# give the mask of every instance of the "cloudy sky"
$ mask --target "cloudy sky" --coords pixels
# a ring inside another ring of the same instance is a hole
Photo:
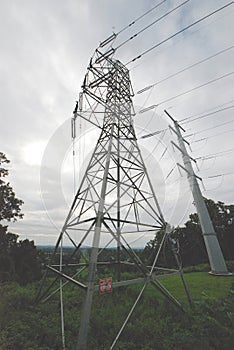
[[[28,238],[34,240],[36,244],[54,244],[65,218],[74,193],[74,182],[70,128],[70,119],[91,56],[99,43],[114,32],[118,32],[161,1],[150,0],[0,0],[1,45],[0,68],[0,80],[1,150],[10,160],[10,181],[18,197],[24,200],[23,209],[24,219],[10,225],[11,231],[19,233],[21,239]],[[199,158],[197,174],[203,178],[205,196],[228,204],[234,203],[233,192],[234,173],[233,156],[234,121],[233,114],[234,95],[233,84],[234,59],[233,50],[234,24],[234,4],[229,6],[161,44],[137,60],[132,60],[177,32],[230,2],[226,0],[190,0],[122,46],[116,52],[115,57],[129,67],[135,96],[133,101],[136,106],[135,126],[150,173],[154,173],[153,158],[163,180],[163,190],[158,195],[167,220],[177,225],[186,221],[188,213],[194,211],[185,174],[179,172],[175,164],[182,161],[178,151],[174,152],[170,142],[177,139],[168,131],[146,139],[141,136],[167,127],[170,122],[163,112],[166,108],[176,120],[192,117],[184,121],[185,135],[191,144],[192,158]],[[117,47],[142,29],[185,1],[181,0],[167,0],[118,35],[112,47]],[[98,132],[80,122],[76,146],[76,169],[75,182],[78,183],[92,148],[93,140]],[[137,112],[153,105],[159,106],[144,113]],[[136,93],[154,83],[154,87],[142,93]],[[154,181],[156,188],[158,179]]]

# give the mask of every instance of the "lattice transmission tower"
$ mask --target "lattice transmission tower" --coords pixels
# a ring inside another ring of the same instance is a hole
[[[119,337],[146,287],[150,284],[155,287],[175,305],[182,309],[180,304],[159,281],[160,277],[156,275],[158,257],[165,241],[171,233],[171,229],[164,219],[138,145],[133,123],[134,112],[132,100],[133,94],[128,70],[121,62],[113,59],[113,52],[111,48],[107,53],[103,54],[97,49],[89,64],[82,88],[82,92],[73,113],[73,135],[75,131],[75,122],[77,117],[85,119],[100,129],[100,135],[86,169],[57,242],[51,262],[47,270],[47,274],[52,271],[60,282],[60,286],[56,289],[53,283],[45,290],[43,280],[38,293],[38,299],[46,300],[57,291],[62,293],[62,287],[69,282],[75,284],[84,294],[84,302],[81,314],[78,341],[76,349],[83,350],[88,349],[87,345],[93,295],[96,292],[110,292],[113,288],[138,283],[143,285],[139,294],[110,348],[113,349]],[[160,229],[161,235],[150,266],[143,262],[131,246],[131,242],[137,237],[150,233],[153,238]],[[115,246],[115,257],[110,261],[102,261],[102,254],[105,247]],[[124,266],[132,267],[136,273],[134,278],[130,280],[123,280],[121,272]],[[112,272],[111,276],[102,276],[100,281],[99,268],[107,265]],[[63,258],[63,247],[68,241],[72,246],[72,251],[69,257]],[[91,246],[88,256],[83,254],[82,247]],[[53,264],[53,258],[60,256],[59,264]],[[88,272],[86,282],[82,278],[84,269]]]

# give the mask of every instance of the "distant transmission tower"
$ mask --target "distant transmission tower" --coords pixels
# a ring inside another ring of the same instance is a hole
[[[141,291],[110,348],[113,349],[126,324],[144,291],[148,284],[153,285],[174,304],[182,309],[180,304],[159,281],[160,276],[155,273],[159,255],[166,238],[170,238],[171,228],[165,221],[144,163],[133,126],[133,119],[134,113],[132,101],[133,94],[128,69],[120,62],[113,59],[113,53],[112,49],[103,54],[97,49],[91,60],[82,86],[83,90],[73,112],[72,127],[74,135],[76,117],[82,117],[100,129],[100,135],[72,204],[70,210],[55,247],[54,258],[60,254],[60,261],[58,265],[52,263],[48,267],[47,272],[52,271],[56,274],[58,279],[73,283],[84,292],[84,300],[80,323],[77,350],[88,350],[88,331],[90,322],[93,294],[99,290],[100,293],[111,292],[113,288],[139,283],[143,284]],[[131,246],[131,241],[142,235],[150,234],[154,236],[159,229],[163,234],[154,256],[152,266],[146,266]],[[128,280],[122,280],[121,273],[123,266],[134,267],[138,272],[135,279]],[[110,261],[102,261],[103,247],[109,247],[116,246],[116,256]],[[37,296],[42,300],[47,300],[56,290],[51,291],[52,285],[44,291],[43,282]],[[108,266],[113,272],[111,276],[99,277],[99,267]],[[68,241],[73,247],[70,256],[63,257],[63,247]],[[91,246],[89,255],[84,255],[81,248]],[[87,278],[86,282],[79,279],[86,268]],[[61,307],[62,327],[64,333],[63,318],[63,311]],[[56,289],[62,294],[62,285]]]

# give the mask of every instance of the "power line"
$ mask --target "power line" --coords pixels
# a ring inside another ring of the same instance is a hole
[[[231,101],[228,101],[222,104],[218,105],[216,105],[216,106],[205,110],[199,113],[194,114],[184,118],[179,121],[181,125],[182,124],[185,123],[186,120],[196,117],[200,117],[201,116],[205,113],[211,111],[213,111],[214,109],[222,107],[231,103],[234,102],[234,100],[229,100]],[[214,111],[214,112],[215,113],[217,111]]]
[[[156,144],[153,148],[151,152],[153,154],[156,150],[159,145],[162,141],[167,131],[167,129],[163,130],[161,130],[160,134],[161,132],[160,138],[159,138],[157,143]],[[149,156],[148,154],[148,157],[145,159],[147,160]]]
[[[203,130],[201,130],[199,131],[185,136],[185,137],[189,137],[199,134],[203,132],[207,132],[206,131],[214,129],[222,126],[225,125],[232,123],[234,123],[234,120],[230,121],[214,126]]]
[[[196,160],[206,160],[219,157],[225,155],[226,155],[230,153],[234,152],[234,148],[230,149],[224,151],[218,152],[204,156],[201,157],[197,157]]]
[[[200,25],[198,29],[187,32],[186,37],[181,37],[180,36],[180,42],[178,37],[178,40],[176,42],[172,42],[169,46],[165,48],[158,53],[156,53],[157,56],[160,52],[160,54],[164,51],[169,49],[172,47],[173,47],[179,43],[182,44],[180,43],[184,44],[185,40],[188,40],[190,36],[196,34],[204,28],[208,26],[209,26],[215,22],[220,20],[221,19],[225,16],[232,14],[233,11],[229,11],[231,12],[225,13],[223,15],[216,18],[214,18],[208,23],[201,25]],[[128,70],[131,71],[132,71],[137,68],[144,63],[142,60],[141,62],[134,65]],[[183,38],[183,41],[181,41],[182,40]],[[155,57],[155,54],[154,55]]]
[[[172,74],[163,79],[148,86],[138,91],[137,94],[140,94],[167,80],[180,74],[188,70],[213,58],[234,48],[234,46],[231,46],[218,52],[210,56],[195,63],[191,65],[187,66],[187,67]]]
[[[223,132],[213,135],[207,137],[197,140],[193,141],[193,143],[203,141],[214,137],[222,135],[228,133],[232,131],[234,131],[234,129],[230,129],[228,130],[227,130]]]
[[[161,45],[166,42],[190,28],[204,20],[208,18],[222,10],[233,4],[233,1],[232,1],[228,3],[212,12],[211,12],[205,16],[204,16],[198,20],[187,26],[175,33],[165,39],[153,46],[146,50],[142,53],[126,63],[126,65],[139,59]]]
[[[234,149],[230,149],[225,151],[215,153],[213,154],[202,157],[195,158],[198,160],[199,159],[205,160],[203,159],[208,159],[220,156],[220,155],[234,151]],[[232,121],[227,122],[211,127],[204,130],[199,131],[189,135],[184,136],[186,137],[189,137],[215,128],[232,123],[234,123],[233,119]],[[157,131],[141,136],[140,139],[143,139],[151,137],[159,134],[166,131],[168,129],[163,129],[158,131]],[[162,155],[161,157],[163,157],[166,152],[166,150],[165,150]],[[228,131],[226,131],[223,133],[229,132],[229,129]],[[233,129],[230,130],[231,132]],[[209,137],[205,138],[206,139]],[[233,105],[232,107],[234,107]],[[214,136],[216,136],[215,134]],[[213,137],[212,135],[211,137]],[[204,140],[203,138],[202,140]]]
[[[184,119],[182,119],[183,121],[181,122],[180,120],[180,124],[190,123],[191,122],[207,117],[220,112],[230,109],[234,107],[234,105],[232,105],[221,109],[219,109],[215,111],[201,115],[190,120],[187,120],[193,117],[191,116],[192,117],[188,117]],[[232,102],[231,100],[230,102]]]
[[[208,85],[212,83],[227,77],[233,74],[234,72],[230,72],[226,74],[217,78],[211,80],[201,85],[195,87],[189,90],[174,96],[165,100],[161,101],[158,105],[159,105],[172,100],[182,96],[196,90],[200,88]]]
[[[234,72],[229,72],[217,78],[211,80],[207,82],[197,86],[193,88],[181,93],[166,99],[159,102],[158,104],[150,106],[146,108],[139,111],[140,114],[145,112],[149,110],[157,107],[160,105],[175,99],[179,97],[183,96],[196,90],[203,87],[208,85],[217,81],[228,77],[234,73]]]
[[[141,19],[167,1],[168,0],[164,0],[157,4],[149,10],[144,13],[138,17],[126,26],[124,27],[116,33],[112,32],[114,33],[111,35],[106,39],[100,43],[99,47],[103,47],[112,42],[112,45],[117,36],[123,32],[128,29],[135,24]],[[115,52],[115,49],[114,50]]]
[[[150,13],[161,5],[167,1],[168,0],[165,0],[161,1],[161,2],[157,4],[149,10],[144,13],[140,16],[138,17],[126,26],[119,31],[116,35],[116,36],[123,32],[124,31],[129,28],[141,19]]]
[[[154,109],[152,116],[151,116],[149,121],[147,123],[143,129],[142,131],[141,129],[141,133],[145,131],[147,131],[145,130],[149,127],[148,126],[151,122],[155,116],[156,112]],[[161,114],[160,117],[162,116]],[[165,130],[167,130],[166,128]],[[139,112],[140,114],[140,111]]]
[[[168,15],[172,13],[190,1],[191,0],[187,0],[185,1],[174,8],[158,18],[151,23],[149,24],[145,27],[129,38],[124,41],[115,48],[115,50],[119,49],[121,47],[126,44],[130,41],[135,38],[140,34],[144,32],[144,31],[148,29],[152,26],[157,23],[161,20],[168,16]]]

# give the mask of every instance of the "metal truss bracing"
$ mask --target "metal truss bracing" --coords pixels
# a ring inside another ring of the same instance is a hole
[[[111,49],[104,55],[97,49],[91,60],[73,116],[73,128],[77,117],[83,118],[100,129],[100,134],[84,175],[79,187],[56,245],[53,257],[60,253],[60,263],[56,265],[52,263],[48,266],[47,273],[52,272],[57,280],[62,279],[66,282],[62,286],[68,283],[72,283],[85,292],[77,346],[79,350],[87,349],[88,332],[93,295],[98,289],[98,270],[100,266],[107,265],[113,269],[113,288],[142,282],[143,287],[111,347],[113,349],[121,333],[145,289],[149,283],[158,289],[172,302],[181,308],[180,304],[165,288],[154,273],[160,251],[168,234],[172,231],[165,221],[151,183],[138,145],[133,123],[134,111],[132,101],[133,94],[128,69],[120,62],[113,59]],[[146,266],[131,246],[131,242],[140,235],[150,233],[153,238],[159,229],[163,233],[151,266]],[[58,291],[62,289],[61,285],[56,290],[53,283],[44,291],[43,282],[38,294],[39,299],[46,301]],[[121,268],[124,264],[135,268],[138,273],[133,280],[121,280]],[[116,247],[116,255],[113,261],[102,261],[102,253],[106,247]],[[69,256],[64,261],[62,245],[69,242],[73,248]],[[83,270],[87,270],[87,282],[82,282],[79,278]],[[85,256],[81,248],[91,246],[89,257]],[[122,259],[124,252],[125,260]]]

